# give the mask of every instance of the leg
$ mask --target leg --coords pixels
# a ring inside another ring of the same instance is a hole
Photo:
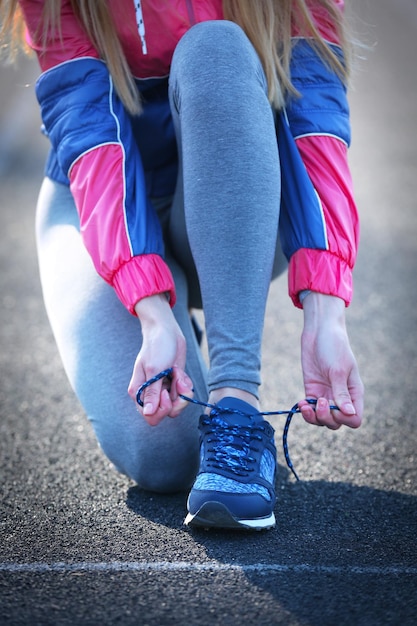
[[[280,200],[280,171],[273,116],[266,92],[266,80],[258,57],[242,30],[229,21],[198,24],[183,37],[176,49],[171,72],[171,101],[179,146],[182,157],[186,226],[191,249],[200,281],[210,358],[209,389],[217,400],[215,391],[228,387],[257,395],[260,382],[260,350],[265,309],[276,245]],[[177,222],[173,214],[172,224],[175,230]]]
[[[69,189],[46,179],[41,190],[37,212],[37,241],[41,278],[46,308],[64,366],[71,384],[91,421],[102,449],[117,468],[144,488],[157,491],[173,491],[186,488],[191,484],[198,466],[198,438],[197,421],[198,409],[191,405],[176,420],[166,419],[157,429],[148,426],[137,411],[127,392],[133,364],[141,343],[140,323],[125,310],[110,287],[97,275],[81,241],[77,214]],[[187,340],[188,352],[188,369],[198,394],[204,399],[206,392],[205,375],[201,359],[189,318],[187,306],[187,287],[182,271],[172,262],[171,267],[176,281],[178,300],[175,313]]]
[[[280,170],[273,116],[267,96],[264,72],[254,49],[241,29],[229,21],[201,23],[191,29],[179,43],[174,56],[171,74],[171,103],[182,161],[186,228],[201,287],[210,359],[209,379],[210,399],[217,407],[199,421],[202,438],[200,471],[189,497],[186,524],[255,529],[269,528],[274,525],[276,451],[273,430],[257,411],[257,397],[260,380],[261,346],[266,301],[275,257],[280,201]],[[172,213],[173,230],[180,223]]]

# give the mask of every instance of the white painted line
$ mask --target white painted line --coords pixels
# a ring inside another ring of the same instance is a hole
[[[334,566],[307,564],[274,564],[262,563],[233,565],[216,562],[196,563],[183,561],[135,562],[113,561],[109,562],[78,562],[72,563],[66,562],[0,563],[0,572],[13,573],[61,573],[86,572],[90,573],[99,572],[147,572],[151,571],[166,572],[204,572],[208,571],[219,572],[235,572],[267,574],[275,573],[318,574],[326,574],[343,575],[347,574],[368,575],[417,575],[417,567],[396,565],[376,566],[364,566],[356,565]]]

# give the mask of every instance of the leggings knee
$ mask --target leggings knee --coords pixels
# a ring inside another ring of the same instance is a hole
[[[173,65],[179,68],[180,75],[192,81],[198,81],[199,89],[206,85],[209,90],[216,91],[213,87],[213,79],[217,79],[220,83],[225,82],[236,83],[241,90],[242,81],[247,81],[254,77],[261,82],[262,86],[266,89],[266,81],[262,65],[256,52],[250,41],[240,26],[230,21],[224,20],[201,22],[193,26],[182,38],[178,44],[174,54]]]

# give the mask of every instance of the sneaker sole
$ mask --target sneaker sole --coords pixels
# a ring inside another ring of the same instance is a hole
[[[219,502],[213,501],[204,503],[195,514],[188,513],[185,519],[184,524],[188,526],[202,527],[207,529],[212,528],[234,529],[245,530],[253,530],[257,531],[266,530],[275,527],[276,522],[274,513],[267,517],[263,518],[245,520],[236,518],[225,505]]]

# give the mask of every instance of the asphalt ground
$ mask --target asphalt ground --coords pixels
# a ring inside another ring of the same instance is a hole
[[[353,0],[356,34],[368,46],[358,67],[351,96],[353,135],[351,163],[362,222],[361,248],[355,272],[355,298],[348,312],[350,335],[366,387],[366,413],[362,429],[333,432],[306,425],[297,416],[290,432],[290,450],[301,481],[294,482],[280,456],[276,530],[258,534],[194,531],[183,528],[186,494],[163,496],[141,492],[132,482],[116,474],[97,446],[89,424],[66,381],[44,311],[39,285],[33,229],[35,201],[42,175],[46,142],[37,136],[39,123],[32,91],[34,68],[24,62],[18,70],[0,69],[0,299],[0,430],[1,470],[0,624],[8,625],[195,625],[281,624],[298,626],[417,625],[417,515],[416,450],[417,296],[416,285],[417,183],[417,6],[413,0]],[[285,277],[272,285],[265,328],[263,406],[267,409],[286,409],[303,396],[298,352],[302,316],[287,299]],[[273,418],[279,446],[283,419]]]

